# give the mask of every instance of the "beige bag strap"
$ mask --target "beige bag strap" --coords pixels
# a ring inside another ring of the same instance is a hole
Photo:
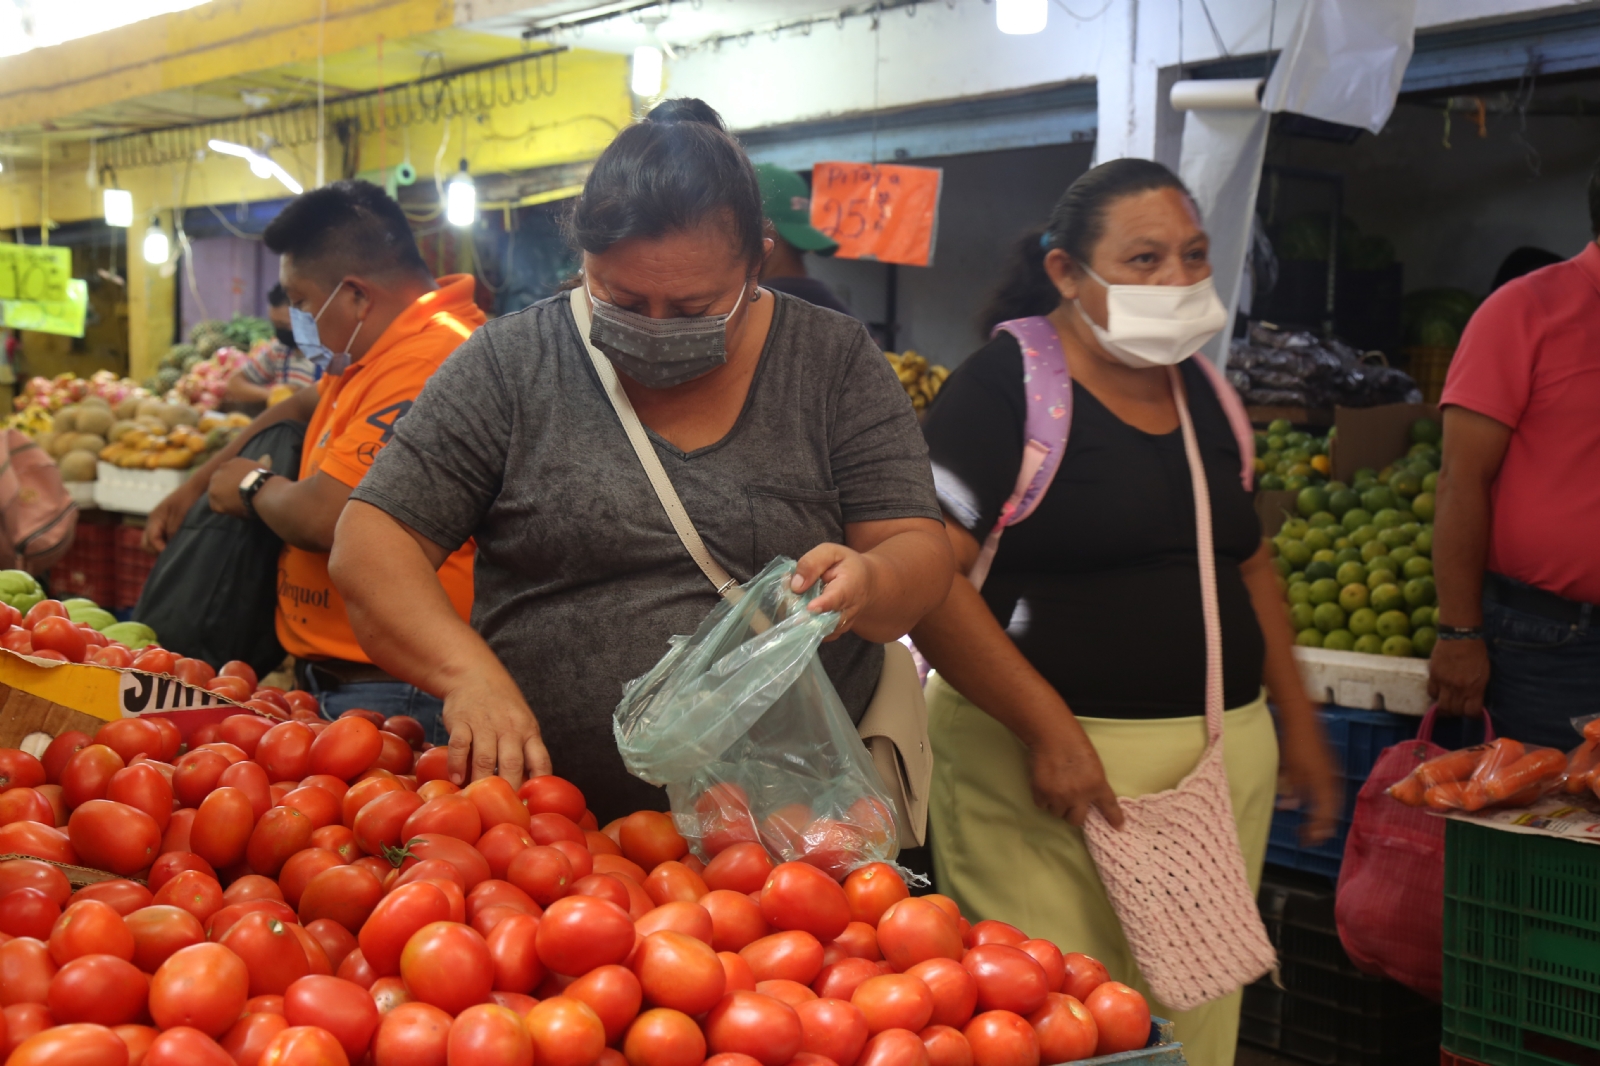
[[[589,340],[590,313],[582,286],[570,290],[570,306],[581,338],[609,399],[638,458],[645,471],[660,502],[681,542],[720,595],[726,596],[739,584],[711,555],[694,526],[610,362]]]

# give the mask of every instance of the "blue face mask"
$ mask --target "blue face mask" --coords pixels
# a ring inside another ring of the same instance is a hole
[[[297,346],[301,352],[314,366],[319,378],[326,370],[338,375],[349,364],[350,348],[364,323],[358,322],[346,344],[343,352],[336,356],[320,339],[318,322],[343,284],[341,279],[315,316],[292,306],[290,310],[291,328]]]

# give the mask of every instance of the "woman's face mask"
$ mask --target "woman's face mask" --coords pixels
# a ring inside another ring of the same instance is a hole
[[[348,366],[351,348],[364,322],[358,321],[344,347],[343,352],[336,356],[320,339],[318,323],[344,284],[342,279],[325,301],[315,316],[305,311],[291,307],[290,314],[293,340],[304,356],[313,364],[319,377],[326,370],[338,375]]]
[[[596,297],[584,280],[593,308],[589,339],[623,374],[649,388],[668,388],[700,377],[727,363],[727,324],[742,303],[748,285],[742,288],[732,310],[724,314],[697,317],[655,318],[623,309]]]
[[[1092,320],[1079,301],[1074,301],[1080,315],[1102,347],[1119,361],[1136,369],[1174,365],[1191,356],[1226,324],[1227,313],[1217,296],[1210,276],[1190,286],[1144,285],[1116,285],[1108,283],[1084,263],[1085,272],[1107,290],[1107,326],[1103,328]]]

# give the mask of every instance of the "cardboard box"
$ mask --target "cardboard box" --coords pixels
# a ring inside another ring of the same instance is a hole
[[[1255,509],[1262,528],[1262,536],[1271,538],[1277,534],[1288,518],[1297,514],[1297,492],[1285,490],[1259,490],[1255,497]]]
[[[1411,445],[1408,428],[1421,417],[1441,421],[1440,409],[1434,404],[1393,404],[1363,408],[1339,407],[1335,409],[1336,436],[1332,446],[1332,479],[1348,484],[1357,470],[1364,468],[1379,470],[1405,455]]]
[[[186,739],[193,730],[238,713],[251,712],[212,692],[190,686],[171,677],[86,664],[73,664],[21,655],[0,649],[0,747],[20,747],[38,756],[56,735],[75,728],[93,736],[105,722],[131,716],[158,715],[172,720]]]

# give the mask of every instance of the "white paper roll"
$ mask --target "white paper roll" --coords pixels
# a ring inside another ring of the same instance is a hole
[[[1181,80],[1172,86],[1170,101],[1173,110],[1259,110],[1263,78],[1247,79]]]

